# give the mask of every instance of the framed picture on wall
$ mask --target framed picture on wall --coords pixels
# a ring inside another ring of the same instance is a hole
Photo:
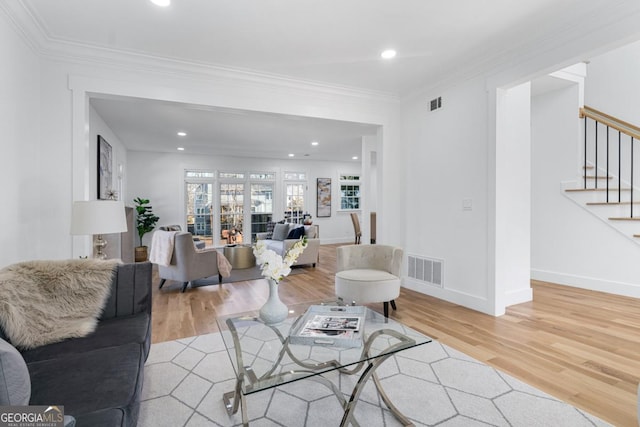
[[[113,162],[112,147],[102,136],[98,135],[97,164],[97,199],[113,199],[113,172],[112,168]]]
[[[331,178],[317,178],[317,217],[331,217]]]

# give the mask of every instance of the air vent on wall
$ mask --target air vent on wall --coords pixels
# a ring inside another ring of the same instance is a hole
[[[408,277],[427,283],[442,288],[443,286],[444,261],[440,259],[428,258],[409,255],[408,258]]]
[[[442,97],[438,97],[430,101],[430,111],[433,111],[442,108]]]

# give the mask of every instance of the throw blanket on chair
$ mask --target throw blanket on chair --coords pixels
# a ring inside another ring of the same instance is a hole
[[[31,261],[11,265],[0,270],[0,323],[12,344],[18,347],[29,349],[75,337],[83,337],[94,331],[103,308],[109,296],[114,270],[119,261],[114,260],[104,261],[89,259],[45,261]]]
[[[175,236],[179,231],[168,231],[158,230],[153,233],[151,246],[149,260],[152,263],[167,267],[169,266],[173,255]]]
[[[227,258],[223,255],[223,253],[218,251],[217,256],[217,264],[219,272],[222,277],[230,277],[231,273],[232,267],[230,263]]]

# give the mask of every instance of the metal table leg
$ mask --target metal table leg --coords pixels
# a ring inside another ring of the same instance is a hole
[[[240,374],[236,382],[235,390],[223,394],[223,401],[228,414],[232,415],[236,414],[239,408],[241,409],[243,427],[247,427],[249,426],[247,410],[246,399],[241,389],[242,384],[244,375]]]
[[[394,406],[387,395],[384,391],[380,382],[375,372],[378,367],[386,360],[394,354],[390,353],[379,357],[370,362],[356,384],[344,412],[340,425],[341,427],[345,427],[355,422],[354,418],[355,408],[359,400],[360,395],[366,383],[370,377],[373,377],[376,388],[382,399],[386,405],[396,418],[405,426],[413,426],[415,425]]]

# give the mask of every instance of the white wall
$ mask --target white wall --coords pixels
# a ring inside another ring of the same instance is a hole
[[[640,42],[636,42],[590,59],[587,68],[587,76],[585,84],[585,104],[608,114],[640,127],[640,77]]]
[[[434,89],[415,94],[402,103],[402,134],[407,150],[407,196],[404,215],[407,226],[405,231],[406,253],[444,260],[444,287],[440,288],[408,279],[404,283],[410,288],[472,308],[499,316],[507,304],[525,299],[530,291],[520,284],[512,289],[499,283],[502,268],[503,278],[511,276],[507,270],[509,258],[501,248],[499,228],[504,226],[500,211],[503,184],[500,180],[499,111],[499,90],[511,88],[534,78],[575,63],[608,44],[615,44],[616,38],[637,37],[625,32],[619,21],[616,25],[597,27],[568,43],[549,46],[547,51],[527,56],[525,51],[514,52],[509,63],[479,77],[448,86],[434,85]],[[505,225],[519,228],[517,232],[526,238],[518,242],[519,271],[513,273],[521,279],[526,276],[525,246],[529,225],[526,215],[520,223],[514,217]],[[442,95],[444,109],[431,113],[427,112],[428,100]],[[462,199],[472,200],[472,211],[462,211]],[[568,266],[569,270],[578,271],[579,266]],[[533,176],[533,188],[538,185]],[[552,238],[546,244],[556,244]],[[623,19],[631,18],[637,10]],[[578,117],[573,109],[573,119]]]
[[[640,265],[637,261],[640,254],[640,246],[621,235],[605,223],[578,206],[563,194],[561,182],[574,179],[580,170],[581,122],[577,115],[578,103],[578,85],[574,84],[565,88],[541,94],[532,98],[532,176],[533,180],[532,197],[532,234],[531,256],[532,278],[557,283],[632,296],[640,297]]]
[[[47,204],[48,215],[42,218],[44,228],[48,230],[47,239],[40,255],[45,258],[60,258],[86,255],[84,239],[68,235],[72,200],[90,199],[94,193],[96,184],[93,177],[96,161],[93,150],[95,136],[89,129],[90,114],[89,97],[95,94],[126,96],[290,114],[360,122],[382,125],[385,129],[381,152],[386,161],[384,173],[388,173],[385,187],[404,188],[403,174],[399,173],[398,157],[403,153],[398,135],[397,103],[393,100],[366,93],[346,91],[282,81],[245,81],[240,73],[232,77],[196,73],[186,70],[182,73],[162,72],[162,67],[154,66],[148,71],[109,64],[98,65],[49,60],[42,60],[42,92],[41,107],[46,113],[42,123],[42,134],[47,135],[43,155],[54,162],[43,167],[41,173],[49,188],[55,188],[40,199]],[[395,221],[379,224],[378,239],[388,238],[398,245],[402,223]],[[388,201],[388,206],[397,206],[403,193],[383,188],[378,189],[378,200]],[[126,191],[128,203],[135,194],[136,173],[127,157],[126,178],[129,187]],[[323,237],[339,239],[342,234],[352,236],[351,224],[347,216],[341,225],[337,225],[333,235],[322,232]],[[163,176],[167,169],[153,164],[149,166]],[[379,210],[379,216],[384,216],[385,204]],[[179,218],[175,210],[169,217]],[[178,176],[179,186],[183,177]],[[340,214],[334,220],[339,221]]]
[[[55,187],[42,187],[39,178],[42,161],[49,162],[40,156],[40,143],[39,122],[41,117],[40,110],[40,64],[37,56],[14,30],[10,22],[0,8],[0,100],[0,180],[2,191],[2,209],[0,209],[0,222],[5,225],[5,230],[0,235],[0,267],[16,262],[38,257],[40,247],[47,238],[42,232],[40,225],[41,217],[47,215],[40,202],[41,192],[55,191]]]
[[[529,203],[530,197],[529,182],[530,141],[529,136],[529,84],[507,90],[488,89],[485,78],[477,78],[403,105],[403,136],[411,148],[407,156],[407,201],[405,206],[407,254],[443,260],[443,286],[439,287],[409,278],[405,278],[406,287],[495,315],[503,314],[507,305],[529,300],[531,296],[529,284]],[[443,109],[429,112],[426,100],[442,96]],[[489,126],[492,119],[496,125]]]
[[[353,236],[353,230],[348,212],[340,211],[339,174],[360,174],[360,166],[353,163],[262,159],[191,155],[184,153],[159,153],[130,151],[128,155],[128,180],[129,190],[125,199],[129,205],[137,196],[149,199],[156,215],[160,217],[159,225],[184,224],[185,200],[184,173],[185,169],[200,169],[245,172],[253,171],[276,172],[277,176],[274,199],[274,220],[283,219],[284,203],[282,177],[284,171],[301,171],[307,173],[308,180],[307,199],[305,205],[306,209],[312,216],[313,223],[320,227],[321,243],[350,242]],[[316,218],[316,180],[319,176],[332,178],[332,210],[331,217]],[[151,233],[143,238],[145,244],[150,243]]]
[[[488,244],[487,227],[488,176],[487,97],[484,80],[479,78],[457,86],[405,103],[402,110],[403,124],[403,137],[411,148],[407,154],[407,200],[398,210],[400,220],[406,222],[405,237],[406,242],[405,253],[414,255],[444,260],[444,285],[442,289],[409,279],[405,281],[407,287],[490,313],[492,305],[489,296],[488,269],[489,260],[487,249]],[[427,100],[442,95],[443,108],[429,113]],[[471,210],[463,210],[463,202],[466,198],[472,202]]]
[[[112,161],[113,181],[111,186],[117,193],[118,200],[124,200],[126,205],[130,201],[124,198],[126,194],[126,178],[124,174],[127,170],[127,151],[124,145],[117,135],[112,131],[91,105],[90,109],[89,128],[89,157],[97,160],[97,139],[98,135],[102,136],[112,147]],[[97,168],[93,168],[90,172],[89,179],[90,182],[96,183],[93,187],[90,187],[90,199],[95,199],[97,198]]]

